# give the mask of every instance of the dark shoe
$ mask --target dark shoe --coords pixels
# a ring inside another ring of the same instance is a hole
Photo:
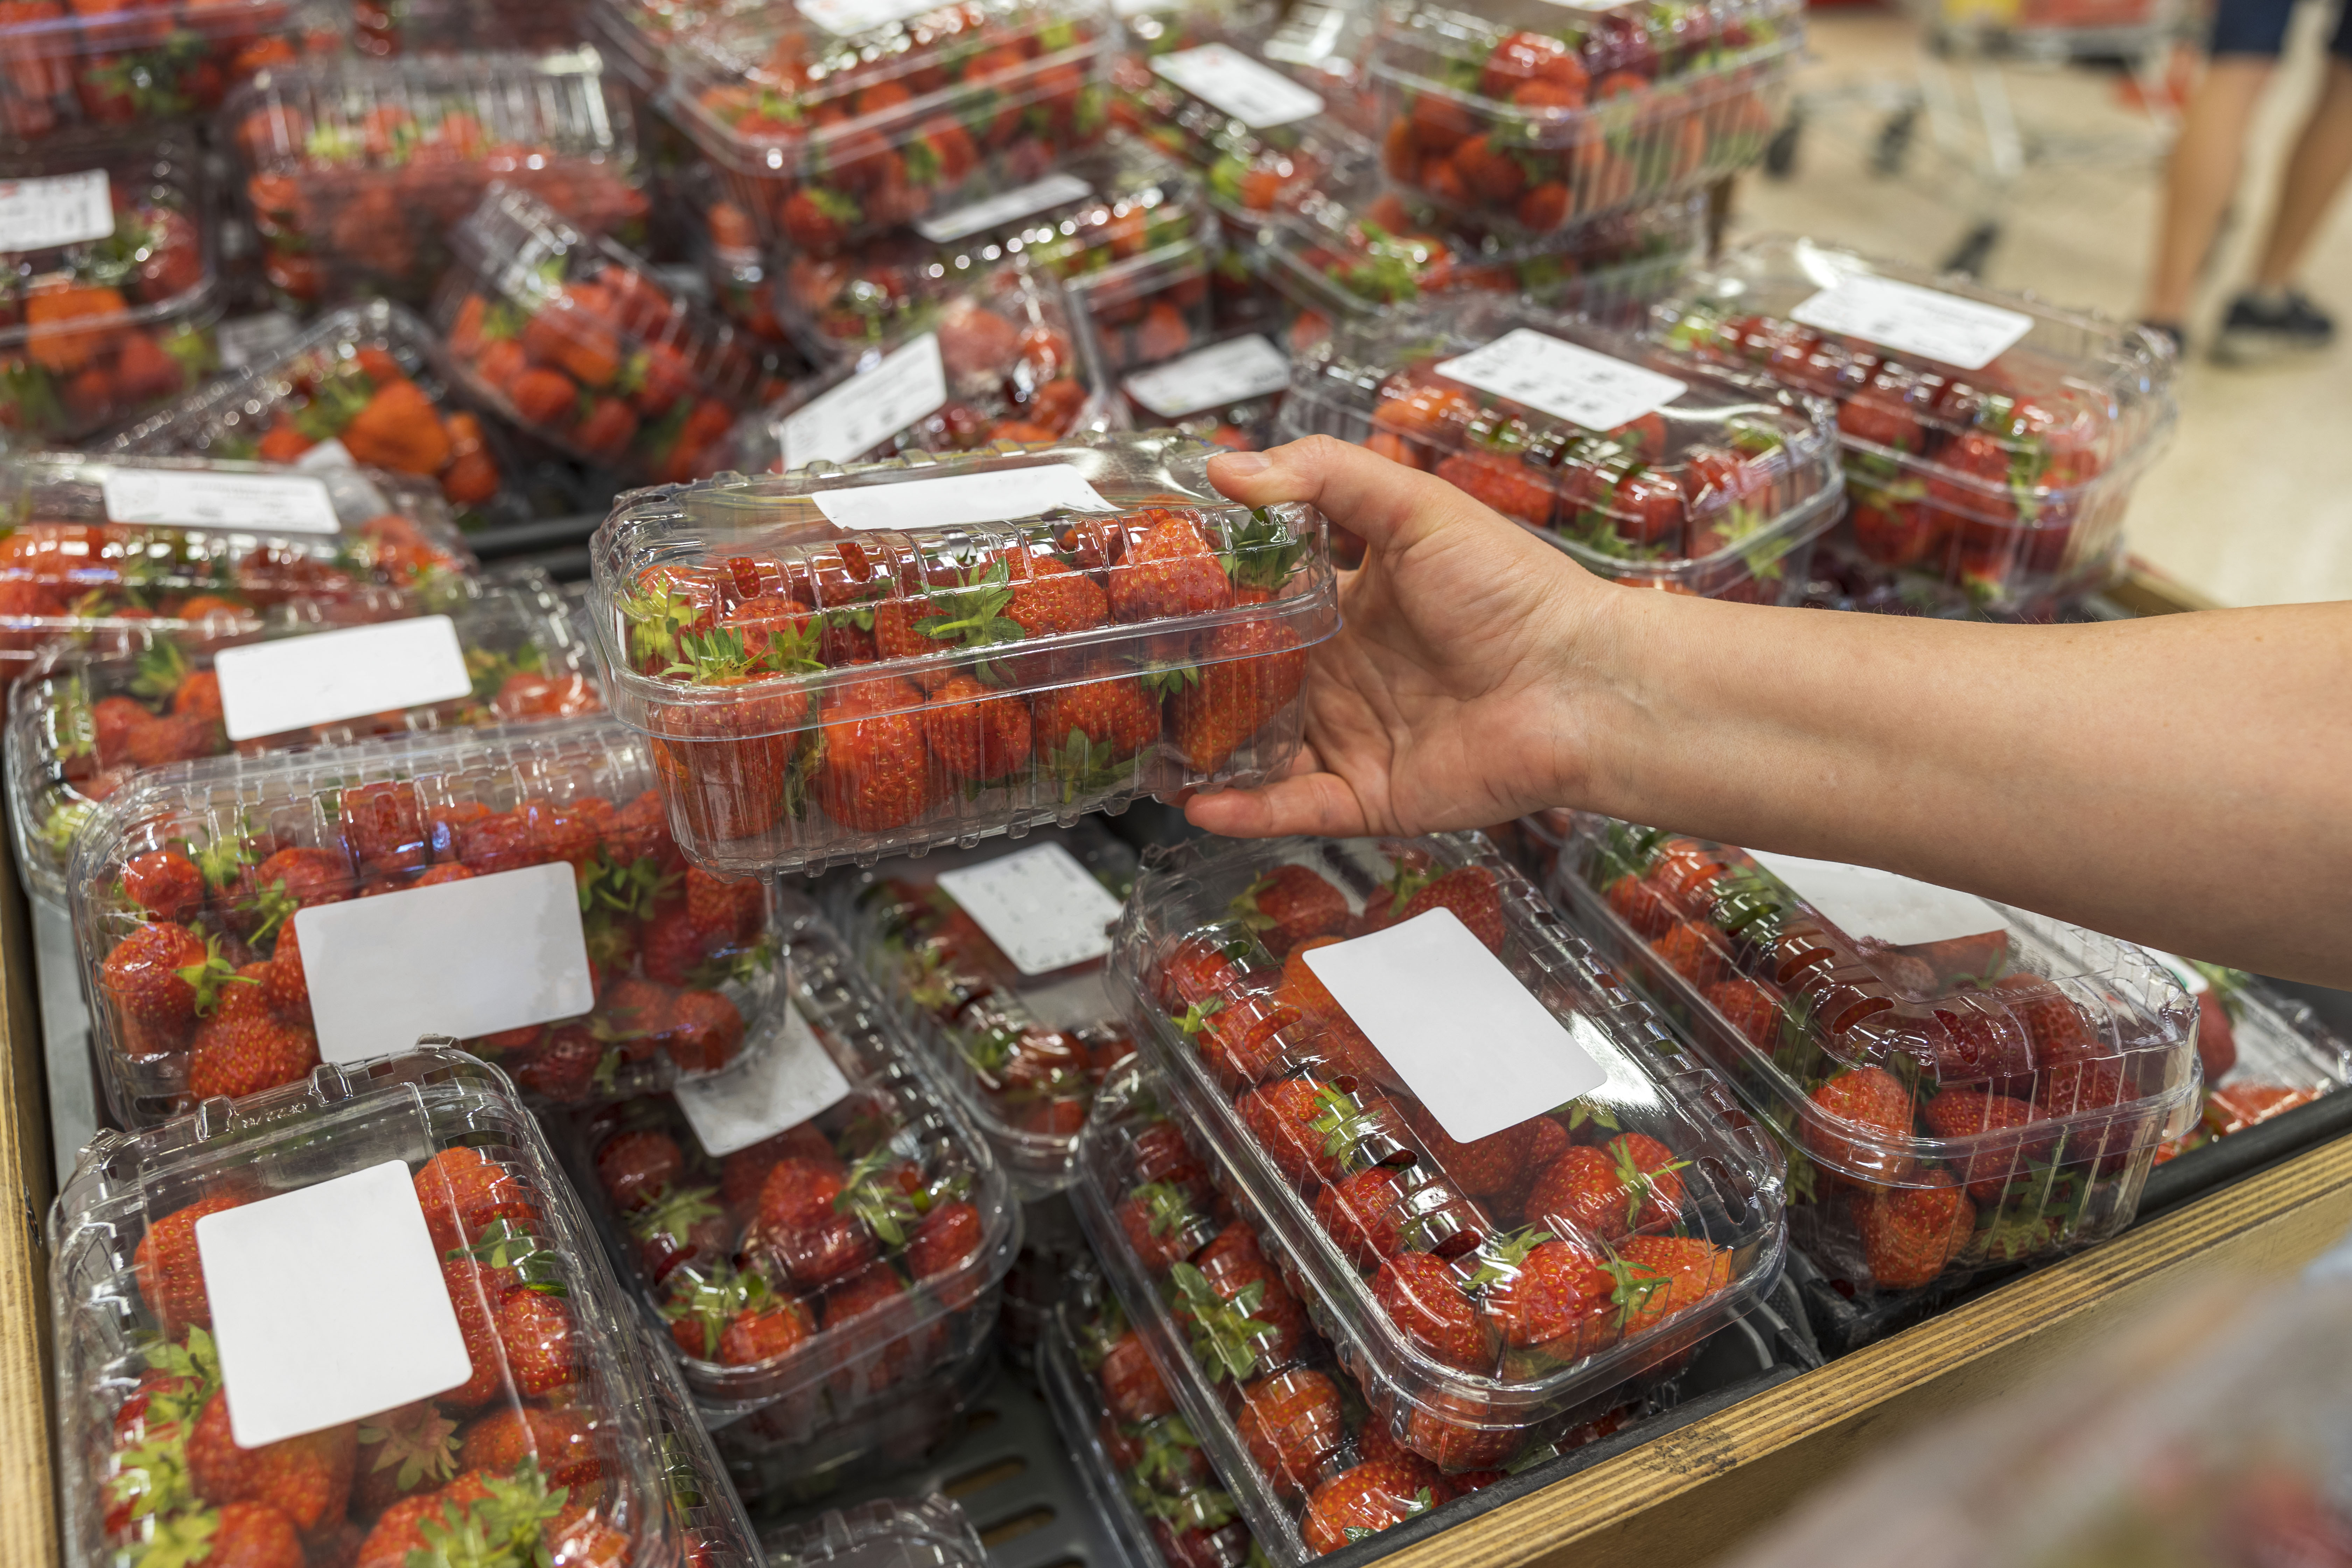
[[[2335,323],[2298,290],[2288,290],[2277,303],[2267,303],[2251,293],[2242,293],[2231,304],[2213,349],[2213,357],[2221,363],[2240,365],[2257,364],[2292,353],[2315,352],[2333,345]]]

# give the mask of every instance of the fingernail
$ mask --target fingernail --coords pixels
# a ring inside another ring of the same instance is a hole
[[[1255,475],[1270,466],[1263,455],[1254,452],[1234,452],[1220,455],[1216,460],[1223,473],[1239,478]]]

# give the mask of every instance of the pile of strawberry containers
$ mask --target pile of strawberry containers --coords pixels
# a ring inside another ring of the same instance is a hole
[[[0,552],[0,671],[12,682],[48,642],[59,640],[118,648],[148,633],[195,638],[254,632],[268,608],[292,601],[373,601],[385,588],[431,593],[474,565],[430,484],[345,467],[299,474],[261,464],[223,460],[35,453],[0,459],[0,518],[10,529]]]
[[[755,1020],[765,1041],[741,1071],[663,1093],[627,1097],[572,1120],[564,1155],[644,1317],[665,1337],[737,1487],[762,1512],[844,1483],[856,1466],[910,1462],[954,1430],[954,1419],[989,1369],[1001,1284],[1019,1244],[1019,1216],[1004,1175],[969,1121],[949,1102],[832,929],[797,904],[777,958],[785,978],[773,1008]]]
[[[127,419],[193,385],[215,363],[214,322],[219,314],[214,211],[196,139],[187,132],[150,132],[109,141],[77,134],[18,150],[0,161],[11,185],[5,228],[0,228],[0,426],[19,439],[68,439]]]
[[[2104,1240],[2130,1224],[2158,1147],[2194,1124],[2200,1101],[2196,1008],[2175,976],[2135,947],[2039,916],[1870,869],[1757,852],[1580,815],[1561,848],[1552,890],[1609,962],[1675,1018],[1694,1049],[1731,1081],[1748,1108],[1774,1129],[1787,1152],[1791,1242],[1827,1274],[1883,1296]]]
[[[2130,489],[2168,437],[2175,416],[2172,350],[2157,334],[2128,325],[1800,239],[1776,237],[1746,245],[1693,276],[1652,310],[1653,340],[1704,363],[1753,369],[1792,389],[1835,400],[1851,509],[1838,541],[1875,572],[1959,589],[1961,610],[2027,611],[2096,584],[2112,567]]]
[[[471,1537],[505,1560],[686,1568],[690,1527],[675,1504],[642,1336],[537,1125],[496,1072],[463,1054],[426,1049],[351,1067],[328,1067],[273,1092],[140,1133],[100,1132],[58,1200],[49,1235],[67,1561],[79,1568],[161,1560],[279,1564],[303,1561],[303,1541],[329,1542],[356,1563],[402,1563]]]
[[[233,96],[222,117],[246,171],[245,193],[267,251],[270,281],[299,306],[379,294],[422,304],[448,264],[447,235],[494,181],[528,189],[583,227],[627,238],[646,214],[631,117],[605,89],[596,54],[584,50],[561,55],[490,54],[376,60],[348,58],[264,72]]]
[[[383,734],[566,718],[601,709],[592,654],[572,626],[562,595],[542,574],[523,567],[488,579],[451,578],[425,595],[385,589],[355,602],[274,605],[252,637],[198,639],[167,632],[132,634],[122,650],[57,645],[41,655],[9,695],[7,741],[9,801],[19,869],[34,894],[62,909],[72,833],[139,770],[231,753],[250,756],[343,743]]]
[[[1098,75],[1106,23],[1093,9],[1055,0],[976,0],[946,8],[897,0],[803,0],[718,19],[673,37],[662,110],[692,140],[772,248],[806,255],[827,255],[1045,176],[1061,158],[1098,141],[1108,121]]]
[[[1129,1028],[1106,987],[1109,934],[1137,874],[1134,853],[1094,821],[1038,830],[1018,845],[1001,841],[886,864],[835,884],[837,921],[908,1029],[923,1044],[1027,1199],[1066,1184],[1070,1151],[1104,1077],[1134,1052]]]
[[[779,983],[776,935],[760,883],[725,882],[682,863],[666,824],[646,743],[618,725],[593,718],[471,733],[457,731],[267,757],[224,757],[142,772],[112,794],[76,837],[68,873],[74,929],[102,1084],[115,1119],[131,1127],[299,1079],[320,1060],[342,1064],[402,1048],[426,1033],[458,1037],[539,1101],[574,1105],[715,1073],[767,1047],[761,1023]]]
[[[1783,1247],[1777,1155],[1759,1132],[1739,1127],[1727,1092],[1594,951],[1564,929],[1536,890],[1475,834],[1397,841],[1288,840],[1186,852],[1141,879],[1120,927],[1111,973],[1150,1076],[1100,1098],[1076,1154],[1078,1212],[1131,1319],[1269,1553],[1293,1563],[1346,1543],[1349,1528],[1384,1529],[1624,1403],[1772,1286]],[[1302,1381],[1320,1389],[1299,1414],[1276,1394]],[[1463,1076],[1459,1053],[1475,1038],[1488,1068]]]
[[[1373,46],[1371,67],[1385,109],[1380,152],[1386,173],[1480,228],[1511,226],[1538,234],[1570,227],[1599,215],[1702,187],[1756,161],[1779,121],[1787,76],[1801,44],[1801,7],[1791,0],[1736,0],[1727,5],[1677,0],[1585,9],[1558,6],[1546,0],[1503,0],[1473,11],[1419,0],[1388,20]]]
[[[1843,499],[1829,405],[1746,373],[1696,370],[1641,340],[1496,296],[1462,295],[1350,325],[1300,356],[1280,419],[1282,439],[1325,433],[1433,474],[1558,545],[1587,569],[1622,583],[1748,602],[1790,603],[1802,592],[1813,544],[1833,523]]]
[[[1119,806],[1136,798],[1263,781],[1297,754],[1307,649],[1337,629],[1336,592],[1322,517],[1301,504],[1249,510],[1222,499],[1205,477],[1212,448],[1167,433],[1068,440],[1024,452],[905,458],[746,479],[733,476],[625,496],[593,542],[593,631],[614,711],[650,738],[665,801],[688,856],[721,874],[753,875],[877,857]]]
[[[334,5],[286,0],[167,0],[135,7],[75,7],[39,3],[18,5],[0,24],[0,134],[31,143],[78,132],[111,133],[195,120],[213,112],[237,79],[264,68],[292,62],[310,50],[335,50],[348,28],[349,14]]]

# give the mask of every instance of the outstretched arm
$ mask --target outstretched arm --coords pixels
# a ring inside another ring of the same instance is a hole
[[[1231,835],[1405,833],[1480,826],[1552,805],[1586,808],[1743,845],[1883,867],[2199,957],[2316,983],[2352,984],[2352,604],[2295,605],[2094,625],[2026,627],[1784,610],[1617,587],[1440,480],[1326,437],[1214,461],[1218,487],[1248,505],[1307,500],[1367,541],[1364,566],[1343,580],[1343,630],[1314,651],[1305,692],[1308,749],[1289,776],[1263,789],[1196,797],[1187,814],[1202,829]]]

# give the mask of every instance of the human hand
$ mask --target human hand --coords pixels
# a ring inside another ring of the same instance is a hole
[[[1231,837],[1407,835],[1488,825],[1571,798],[1588,752],[1570,700],[1578,672],[1597,668],[1596,648],[1614,635],[1609,608],[1616,592],[1553,548],[1442,480],[1320,435],[1257,454],[1225,454],[1211,461],[1210,479],[1227,496],[1252,507],[1305,500],[1366,542],[1362,566],[1340,578],[1341,630],[1312,651],[1303,689],[1307,745],[1286,776],[1263,787],[1196,795],[1186,806],[1188,820],[1204,830]]]

